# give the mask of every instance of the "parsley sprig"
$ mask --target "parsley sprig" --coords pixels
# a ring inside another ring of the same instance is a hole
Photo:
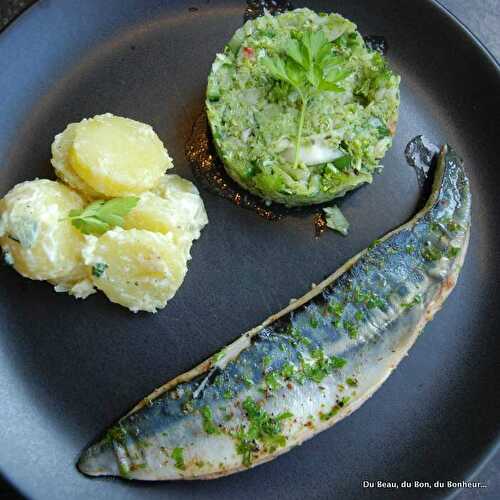
[[[108,200],[99,200],[95,201],[82,210],[71,210],[69,213],[69,219],[75,228],[84,234],[91,234],[100,235],[112,228],[118,226],[123,226],[125,216],[138,204],[139,197],[120,197]]]
[[[286,43],[283,53],[263,57],[262,61],[272,78],[287,84],[299,94],[301,103],[295,148],[294,168],[298,165],[305,115],[308,103],[312,96],[319,91],[343,92],[345,89],[338,84],[353,72],[342,65],[346,62],[344,57],[334,53],[333,46],[322,31],[314,31],[309,30],[297,35]]]

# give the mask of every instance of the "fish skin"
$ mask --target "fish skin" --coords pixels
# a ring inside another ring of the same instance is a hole
[[[471,196],[468,181],[461,161],[450,147],[443,145],[438,159],[432,193],[425,207],[411,220],[361,252],[305,295],[198,366],[165,384],[139,403],[99,440],[82,453],[77,465],[80,471],[91,476],[109,475],[144,480],[209,479],[231,474],[270,460],[331,426],[358,408],[378,389],[409,350],[424,327],[439,309],[455,285],[468,245],[471,217]],[[268,432],[259,428],[251,436],[253,422],[250,410],[254,403],[272,429]],[[283,370],[286,362],[294,366],[294,374]],[[211,418],[203,420],[202,413],[210,409]],[[243,435],[251,445],[242,449]],[[341,368],[339,359],[347,361]],[[182,448],[182,460],[177,456]]]

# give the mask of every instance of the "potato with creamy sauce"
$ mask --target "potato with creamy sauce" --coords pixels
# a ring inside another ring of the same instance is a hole
[[[78,176],[69,163],[68,158],[68,154],[74,140],[78,123],[70,123],[64,131],[56,135],[51,147],[52,154],[51,163],[55,170],[57,176],[64,182],[88,199],[95,199],[100,197],[99,193]]]
[[[88,274],[81,255],[85,237],[68,221],[68,211],[84,207],[84,201],[79,194],[59,182],[43,179],[20,183],[10,190],[0,202],[0,244],[4,253],[5,261],[10,264],[22,275],[33,280],[48,280],[54,284],[69,290],[76,284],[85,280]],[[83,292],[80,285],[76,290],[76,296],[88,295],[90,288]]]
[[[83,250],[84,263],[91,268],[92,280],[96,287],[105,293],[109,300],[128,308],[134,312],[140,311],[155,312],[165,306],[168,300],[172,298],[181,284],[187,271],[188,253],[175,244],[172,232],[165,234],[146,230],[132,229],[126,230],[118,227],[99,237],[86,236],[86,244]]]
[[[174,241],[180,245],[190,248],[193,240],[198,239],[201,233],[201,229],[209,222],[202,200],[196,187],[191,182],[176,175],[165,175],[152,192],[142,193],[139,197],[139,201],[135,208],[125,217],[124,228],[129,229],[133,228],[142,229],[158,232],[163,234],[172,233],[174,237]]]
[[[25,277],[52,282],[58,292],[66,292],[78,298],[85,298],[99,288],[110,300],[134,311],[156,312],[174,296],[185,276],[192,244],[208,221],[202,199],[192,183],[176,175],[165,175],[165,171],[172,167],[172,162],[162,142],[149,125],[107,113],[69,125],[53,139],[51,163],[62,182],[38,179],[16,185],[0,202],[0,244],[6,261]]]
[[[52,163],[58,176],[74,188],[91,198],[108,198],[139,194],[154,188],[168,169],[172,168],[172,161],[163,144],[151,126],[134,120],[106,113],[68,125],[64,132],[57,135],[52,146]]]

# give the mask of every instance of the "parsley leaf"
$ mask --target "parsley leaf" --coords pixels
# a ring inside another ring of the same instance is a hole
[[[286,54],[298,64],[301,66],[304,66],[304,59],[305,55],[301,49],[299,42],[295,39],[292,39],[287,42],[286,47]]]
[[[344,68],[333,67],[333,68],[329,70],[325,77],[328,82],[330,83],[334,83],[342,80],[346,78],[352,74],[353,72],[352,70]]]
[[[123,226],[125,216],[137,205],[139,198],[135,197],[122,197],[109,200],[99,200],[95,201],[82,210],[71,210],[69,213],[69,219],[75,228],[84,234],[91,234],[100,235],[112,228],[118,226]]]
[[[282,53],[264,56],[261,60],[272,79],[286,83],[299,94],[301,105],[295,145],[295,151],[294,168],[299,164],[301,139],[307,106],[310,99],[318,91],[344,92],[344,88],[337,84],[352,74],[352,70],[345,68],[346,59],[334,53],[334,45],[328,40],[323,31],[317,31],[308,30],[294,35],[286,44]]]
[[[328,227],[340,233],[345,236],[348,234],[350,224],[340,210],[335,204],[333,207],[326,207],[322,209],[326,215],[326,223]]]

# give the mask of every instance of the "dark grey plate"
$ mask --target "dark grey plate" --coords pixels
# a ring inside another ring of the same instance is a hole
[[[158,315],[132,314],[96,294],[84,302],[53,293],[49,285],[27,281],[5,266],[0,269],[0,471],[28,497],[54,499],[210,498],[225,499],[382,498],[443,497],[452,490],[363,490],[362,481],[460,480],[470,476],[496,444],[500,416],[498,383],[500,248],[499,230],[498,109],[499,70],[491,58],[463,28],[433,1],[326,1],[294,2],[320,10],[335,10],[354,20],[364,34],[384,34],[390,43],[389,60],[403,78],[401,116],[395,144],[384,161],[386,168],[370,187],[362,188],[340,203],[353,228],[347,239],[330,232],[315,241],[310,217],[295,216],[273,224],[210,194],[202,193],[211,221],[193,251],[193,259],[185,283],[170,305]],[[378,393],[353,416],[276,461],[241,474],[212,482],[145,484],[82,477],[73,466],[80,449],[154,387],[194,365],[304,291],[380,235],[411,217],[421,196],[414,173],[405,163],[402,152],[408,140],[418,133],[453,144],[464,157],[472,184],[474,203],[472,243],[457,288],[406,359]],[[244,1],[41,0],[0,35],[0,194],[16,183],[39,176],[53,176],[48,163],[52,138],[69,122],[107,111],[151,123],[166,143],[180,175],[193,178],[183,151],[193,120],[201,112],[206,78],[213,57],[242,21]]]

